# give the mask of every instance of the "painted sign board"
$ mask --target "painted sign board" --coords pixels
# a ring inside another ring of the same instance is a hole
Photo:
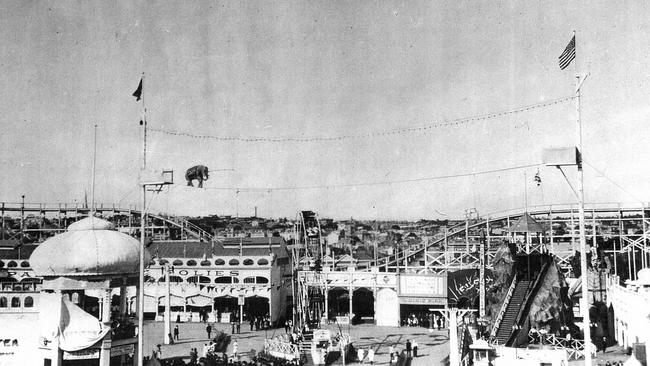
[[[447,305],[447,298],[439,297],[419,297],[403,296],[399,296],[399,304],[416,305],[438,305],[442,306]]]
[[[77,351],[73,351],[69,352],[64,350],[63,357],[64,360],[75,360],[94,359],[98,359],[100,355],[100,349],[95,348],[91,349],[85,349]]]
[[[127,345],[123,345],[112,347],[110,353],[112,358],[113,357],[124,355],[133,355],[135,352],[135,345],[133,344],[125,344]]]
[[[424,297],[447,298],[447,278],[446,274],[399,274],[399,281],[398,292],[399,296]]]

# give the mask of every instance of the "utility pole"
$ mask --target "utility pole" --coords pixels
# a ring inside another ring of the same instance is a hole
[[[580,241],[581,260],[582,290],[582,301],[580,305],[583,316],[583,326],[585,350],[585,365],[591,366],[592,362],[592,357],[589,347],[591,343],[590,332],[589,296],[588,287],[588,275],[586,249],[584,202],[584,183],[583,160],[583,152],[582,139],[580,87],[586,76],[583,79],[580,75],[576,75],[576,101],[577,119],[576,123],[577,135],[577,146],[579,185],[578,189],[579,203],[579,219]]]
[[[562,157],[560,162],[547,162],[547,165],[556,166],[562,174],[578,201],[579,218],[580,263],[582,282],[582,298],[580,304],[580,312],[583,317],[583,329],[585,348],[585,365],[591,366],[592,362],[592,356],[588,346],[591,344],[590,329],[588,275],[585,224],[584,201],[584,183],[582,137],[580,99],[580,89],[582,84],[589,74],[588,73],[583,75],[579,74],[576,77],[575,99],[577,116],[576,123],[576,146],[571,148],[571,160],[569,163],[569,158]],[[573,185],[566,175],[562,167],[564,165],[577,165],[578,177],[578,186],[576,190]]]
[[[94,143],[93,160],[92,175],[91,198],[91,202],[90,215],[88,216],[94,216],[95,210],[95,189],[96,169],[96,165],[97,143],[97,126],[95,123],[94,128]]]
[[[485,232],[481,230],[481,236],[479,246],[480,250],[479,251],[480,260],[479,267],[479,318],[484,318],[486,311],[486,300],[485,277]]]
[[[21,201],[22,199],[21,208],[21,241],[23,240],[24,236],[24,224],[25,218],[24,220],[25,204],[25,195],[21,195]]]
[[[138,312],[138,349],[137,353],[138,357],[138,366],[143,366],[144,349],[143,351],[144,344],[144,340],[143,336],[144,332],[144,269],[145,254],[144,256],[145,248],[145,225],[146,195],[146,185],[142,185],[142,205],[141,214],[140,237],[139,279],[138,298],[138,302],[137,306]]]
[[[138,366],[143,366],[144,349],[144,287],[145,235],[146,189],[146,185],[142,184],[142,201],[140,233],[140,242],[139,275],[138,302],[137,306],[138,312],[138,345],[137,354],[138,358],[137,363]],[[141,92],[143,118],[142,122],[143,150],[142,170],[145,171],[146,167],[146,111],[144,99],[144,82],[145,76],[143,71],[141,82],[142,87]]]
[[[166,291],[166,299],[164,321],[164,344],[170,344],[172,340],[171,329],[170,309],[171,305],[170,282],[170,275],[171,269],[169,264],[164,264],[163,269],[165,273]]]

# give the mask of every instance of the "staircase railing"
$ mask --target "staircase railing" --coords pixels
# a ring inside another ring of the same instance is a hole
[[[461,364],[465,365],[469,365],[470,353],[470,349],[469,347],[473,341],[472,337],[466,324],[461,324],[458,329],[459,339],[459,360],[461,360]]]
[[[512,280],[511,284],[506,295],[499,312],[496,318],[493,326],[490,333],[490,338],[496,337],[499,327],[503,318],[505,314],[511,298],[512,298],[517,282],[517,276],[515,275]]]
[[[512,332],[506,342],[506,346],[512,346],[515,341],[519,338],[518,335],[521,332],[528,333],[530,325],[530,323],[525,321],[529,312],[536,295],[544,279],[553,260],[549,257],[544,264],[534,283],[531,288],[526,294],[526,299],[523,306],[520,309],[515,320],[515,324],[521,326],[519,328]]]

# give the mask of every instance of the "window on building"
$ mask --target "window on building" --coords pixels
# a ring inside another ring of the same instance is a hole
[[[20,298],[16,297],[13,297],[11,300],[11,307],[14,308],[18,308],[22,305],[21,304]]]
[[[259,265],[268,265],[269,263],[269,261],[267,259],[263,258],[261,259],[259,259],[257,263]]]
[[[182,266],[183,264],[183,262],[182,261],[177,259],[178,260],[174,260],[172,264],[175,266]]]
[[[208,260],[204,260],[200,262],[200,266],[211,266],[212,263]]]
[[[263,283],[267,283],[270,281],[266,278],[261,276],[257,276],[256,279],[256,283],[260,284]]]
[[[158,263],[161,265],[168,264],[169,262],[168,260],[164,259],[160,258],[162,259],[159,259]]]
[[[219,266],[224,265],[225,265],[225,260],[220,258],[215,260],[215,265]]]
[[[197,264],[198,263],[194,260],[188,260],[186,264],[188,266],[196,266]]]
[[[11,268],[17,267],[18,266],[17,262],[16,262],[12,260],[13,261],[8,262],[8,265],[7,266]]]
[[[20,263],[20,267],[23,268],[29,268],[30,266],[29,262],[27,261],[23,261]]]
[[[238,265],[239,265],[239,261],[236,259],[232,259],[229,261],[229,265],[233,266]]]
[[[254,264],[254,261],[251,259],[246,259],[243,261],[243,265],[245,265],[249,266]]]
[[[188,283],[211,283],[211,279],[209,277],[203,276],[191,276],[193,277],[188,277],[187,280]]]
[[[5,297],[0,297],[0,308],[6,308],[7,306],[7,298]]]
[[[221,276],[223,277],[218,277],[213,281],[216,283],[227,284],[234,283],[233,279],[235,278],[227,276]]]
[[[27,296],[24,301],[24,307],[29,308],[33,307],[34,303],[34,301],[32,297],[31,296]],[[74,299],[74,295],[77,293],[74,293],[73,296]]]
[[[181,283],[183,282],[183,278],[179,276],[169,275],[170,283]]]
[[[246,277],[243,282],[246,283],[255,283],[255,277]]]

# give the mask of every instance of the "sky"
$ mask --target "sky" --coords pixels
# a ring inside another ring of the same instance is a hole
[[[97,131],[95,202],[135,205],[142,201],[137,179],[142,163],[141,103],[132,96],[143,72],[148,128],[221,137],[330,137],[375,133],[509,110],[573,95],[576,72],[590,73],[582,88],[581,108],[585,162],[585,194],[587,202],[648,202],[650,114],[650,28],[650,4],[643,1],[495,1],[334,1],[21,1],[0,1],[0,84],[0,152],[0,201],[17,202],[24,193],[27,202],[81,202],[91,194],[94,125]],[[256,206],[260,217],[293,217],[297,211],[311,209],[325,217],[371,219],[461,218],[465,210],[473,207],[481,214],[536,205],[576,202],[570,189],[556,168],[543,166],[447,179],[350,187],[345,184],[397,181],[477,172],[541,163],[543,148],[576,144],[576,103],[568,101],[540,108],[474,122],[400,134],[315,142],[243,142],[193,138],[148,131],[147,142],[148,168],[174,170],[176,184],[148,197],[152,211],[183,215],[253,215]],[[212,171],[202,190],[184,185],[184,170],[201,163]],[[558,68],[558,58],[576,30],[577,58],[565,71]],[[287,190],[274,189],[322,185],[330,188]],[[569,168],[566,174],[577,184],[575,168]],[[539,187],[532,179],[539,171],[543,183]]]

